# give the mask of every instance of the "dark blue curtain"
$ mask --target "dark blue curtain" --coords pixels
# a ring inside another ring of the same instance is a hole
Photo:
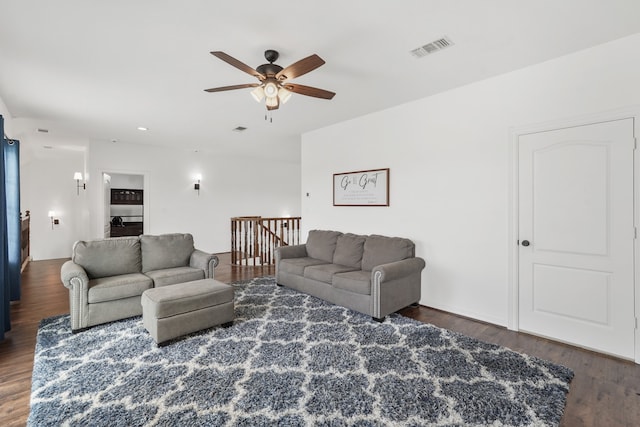
[[[0,340],[4,339],[4,333],[10,329],[10,301],[20,300],[20,294],[21,240],[19,162],[19,141],[4,138],[4,119],[0,114],[0,135],[2,135],[2,146],[0,152],[0,235],[2,235],[0,247]]]

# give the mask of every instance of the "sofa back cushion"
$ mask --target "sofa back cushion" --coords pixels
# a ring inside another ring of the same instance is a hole
[[[390,237],[375,235],[371,235],[366,238],[364,245],[364,249],[361,270],[371,271],[375,267],[379,265],[398,261],[415,256],[415,245],[411,240],[397,237]]]
[[[194,250],[193,238],[191,234],[182,234],[177,233],[152,236],[154,235],[144,235],[140,236],[142,259],[142,273],[150,271],[179,267],[188,266],[190,262],[190,257]]]
[[[343,233],[335,231],[323,230],[311,230],[309,233],[306,244],[307,255],[312,258],[322,260],[332,264],[338,237]]]
[[[361,265],[365,241],[366,237],[349,233],[346,233],[339,236],[337,239],[336,247],[333,258],[333,263],[336,264],[352,267],[360,269]]]
[[[83,267],[88,275],[89,279],[93,279],[112,276],[135,273],[140,273],[142,265],[141,257],[140,242],[138,237],[122,237],[88,241],[78,241],[74,243],[72,250],[72,261]]]

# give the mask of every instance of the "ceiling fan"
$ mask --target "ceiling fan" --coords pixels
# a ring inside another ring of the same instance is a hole
[[[300,60],[284,68],[274,63],[279,58],[279,53],[274,50],[266,50],[264,56],[269,63],[260,65],[255,69],[221,51],[209,52],[215,56],[240,70],[257,78],[261,82],[205,89],[206,92],[216,92],[247,88],[254,88],[251,93],[258,103],[264,99],[268,111],[279,109],[280,103],[285,103],[293,93],[324,99],[332,99],[336,93],[329,91],[299,84],[289,83],[289,80],[303,75],[323,65],[325,61],[315,54]]]

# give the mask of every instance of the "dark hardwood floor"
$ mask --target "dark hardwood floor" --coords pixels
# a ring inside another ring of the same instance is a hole
[[[640,365],[544,339],[510,331],[504,328],[480,322],[421,306],[402,310],[403,315],[426,322],[561,364],[573,369],[575,373],[561,425],[565,427],[586,426],[603,427],[640,426]],[[11,307],[12,329],[0,344],[0,426],[24,426],[27,421],[36,334],[39,322],[43,318],[69,312],[68,293],[61,283],[59,276],[60,266],[65,259],[30,262],[22,275],[22,300]],[[220,263],[215,272],[216,279],[227,283],[275,273],[271,267],[231,267],[229,254],[220,254]]]

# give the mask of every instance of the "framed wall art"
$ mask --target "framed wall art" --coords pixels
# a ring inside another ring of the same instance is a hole
[[[340,173],[333,174],[333,206],[389,206],[389,168]]]

